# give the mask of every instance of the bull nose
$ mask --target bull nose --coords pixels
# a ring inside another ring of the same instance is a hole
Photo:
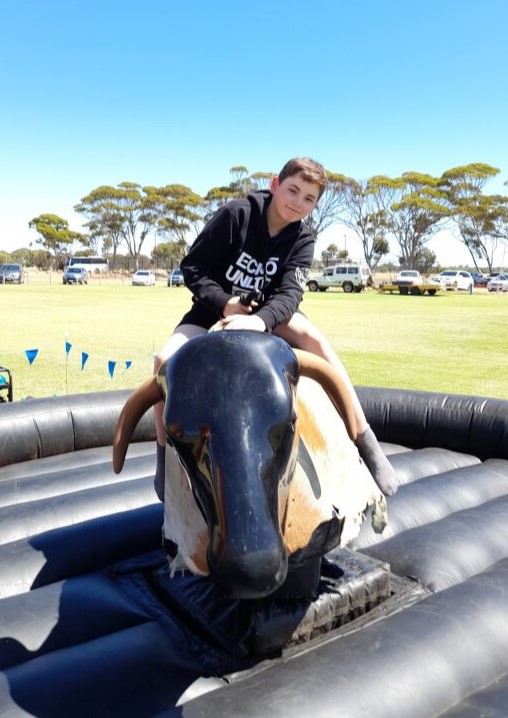
[[[269,595],[279,588],[286,578],[288,565],[286,552],[281,548],[273,548],[256,552],[232,556],[226,554],[215,560],[209,558],[210,572],[217,584],[227,597],[242,599],[252,599],[261,598]]]

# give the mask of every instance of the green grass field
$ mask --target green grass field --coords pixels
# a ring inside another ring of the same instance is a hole
[[[92,279],[88,286],[64,286],[55,274],[51,284],[47,278],[19,286],[0,286],[0,306],[2,319],[0,362],[13,372],[14,400],[39,397],[135,387],[151,374],[154,353],[163,343],[190,304],[190,294],[185,288],[167,287],[162,277],[156,287],[132,287],[129,281]],[[306,293],[302,307],[307,316],[325,332],[342,359],[356,385],[393,387],[508,398],[508,295],[490,295],[483,290],[469,294],[452,292],[422,297],[378,294],[375,290],[346,296],[339,289],[324,293]],[[37,356],[30,366],[25,351],[38,348]],[[116,363],[111,377],[108,365],[109,361]],[[82,370],[83,352],[89,356]],[[66,353],[66,341],[72,346]]]

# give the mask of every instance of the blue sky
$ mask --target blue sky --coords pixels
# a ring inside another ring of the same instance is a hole
[[[202,195],[212,186],[230,182],[229,168],[243,164],[251,171],[277,171],[289,157],[309,154],[331,170],[362,180],[376,174],[396,175],[411,170],[439,175],[447,169],[472,162],[485,162],[502,170],[488,185],[486,191],[507,193],[508,169],[508,56],[506,36],[508,5],[504,0],[424,0],[366,0],[357,3],[343,0],[275,0],[263,3],[218,1],[133,0],[23,0],[3,5],[0,29],[0,99],[0,248],[12,251],[36,239],[27,222],[39,213],[56,213],[68,220],[72,229],[80,230],[82,219],[73,212],[73,206],[96,186],[127,181],[153,185],[183,183]],[[468,261],[469,255],[447,234],[433,240],[430,246],[442,264]],[[342,244],[343,229],[332,229],[322,241]],[[354,241],[348,237],[350,253],[355,254]]]

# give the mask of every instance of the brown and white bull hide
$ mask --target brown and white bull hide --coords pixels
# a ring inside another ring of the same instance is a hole
[[[313,533],[318,526],[336,516],[344,520],[340,545],[345,546],[356,537],[369,506],[372,513],[372,523],[375,530],[381,533],[387,522],[386,500],[359,455],[357,448],[349,436],[344,423],[322,387],[310,378],[300,377],[297,394],[298,431],[311,457],[319,482],[318,491],[301,464],[297,462],[290,486],[287,507],[280,507],[283,518],[281,527],[284,543],[289,556],[307,545]],[[208,528],[193,496],[189,481],[174,449],[167,445],[163,533],[166,538],[178,545],[178,552],[171,564],[172,571],[185,568],[196,574],[208,575],[207,557]]]

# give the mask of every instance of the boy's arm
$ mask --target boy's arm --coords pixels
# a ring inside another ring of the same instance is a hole
[[[233,245],[235,235],[238,230],[237,221],[227,207],[223,205],[212,217],[197,237],[180,265],[184,276],[185,285],[200,302],[220,315],[231,295],[225,292],[217,281],[223,273]]]
[[[263,306],[257,311],[256,315],[263,319],[269,332],[281,323],[290,319],[297,309],[301,301],[310,269],[313,260],[315,247],[313,238],[310,234],[301,240],[298,246],[288,259],[279,285]]]

